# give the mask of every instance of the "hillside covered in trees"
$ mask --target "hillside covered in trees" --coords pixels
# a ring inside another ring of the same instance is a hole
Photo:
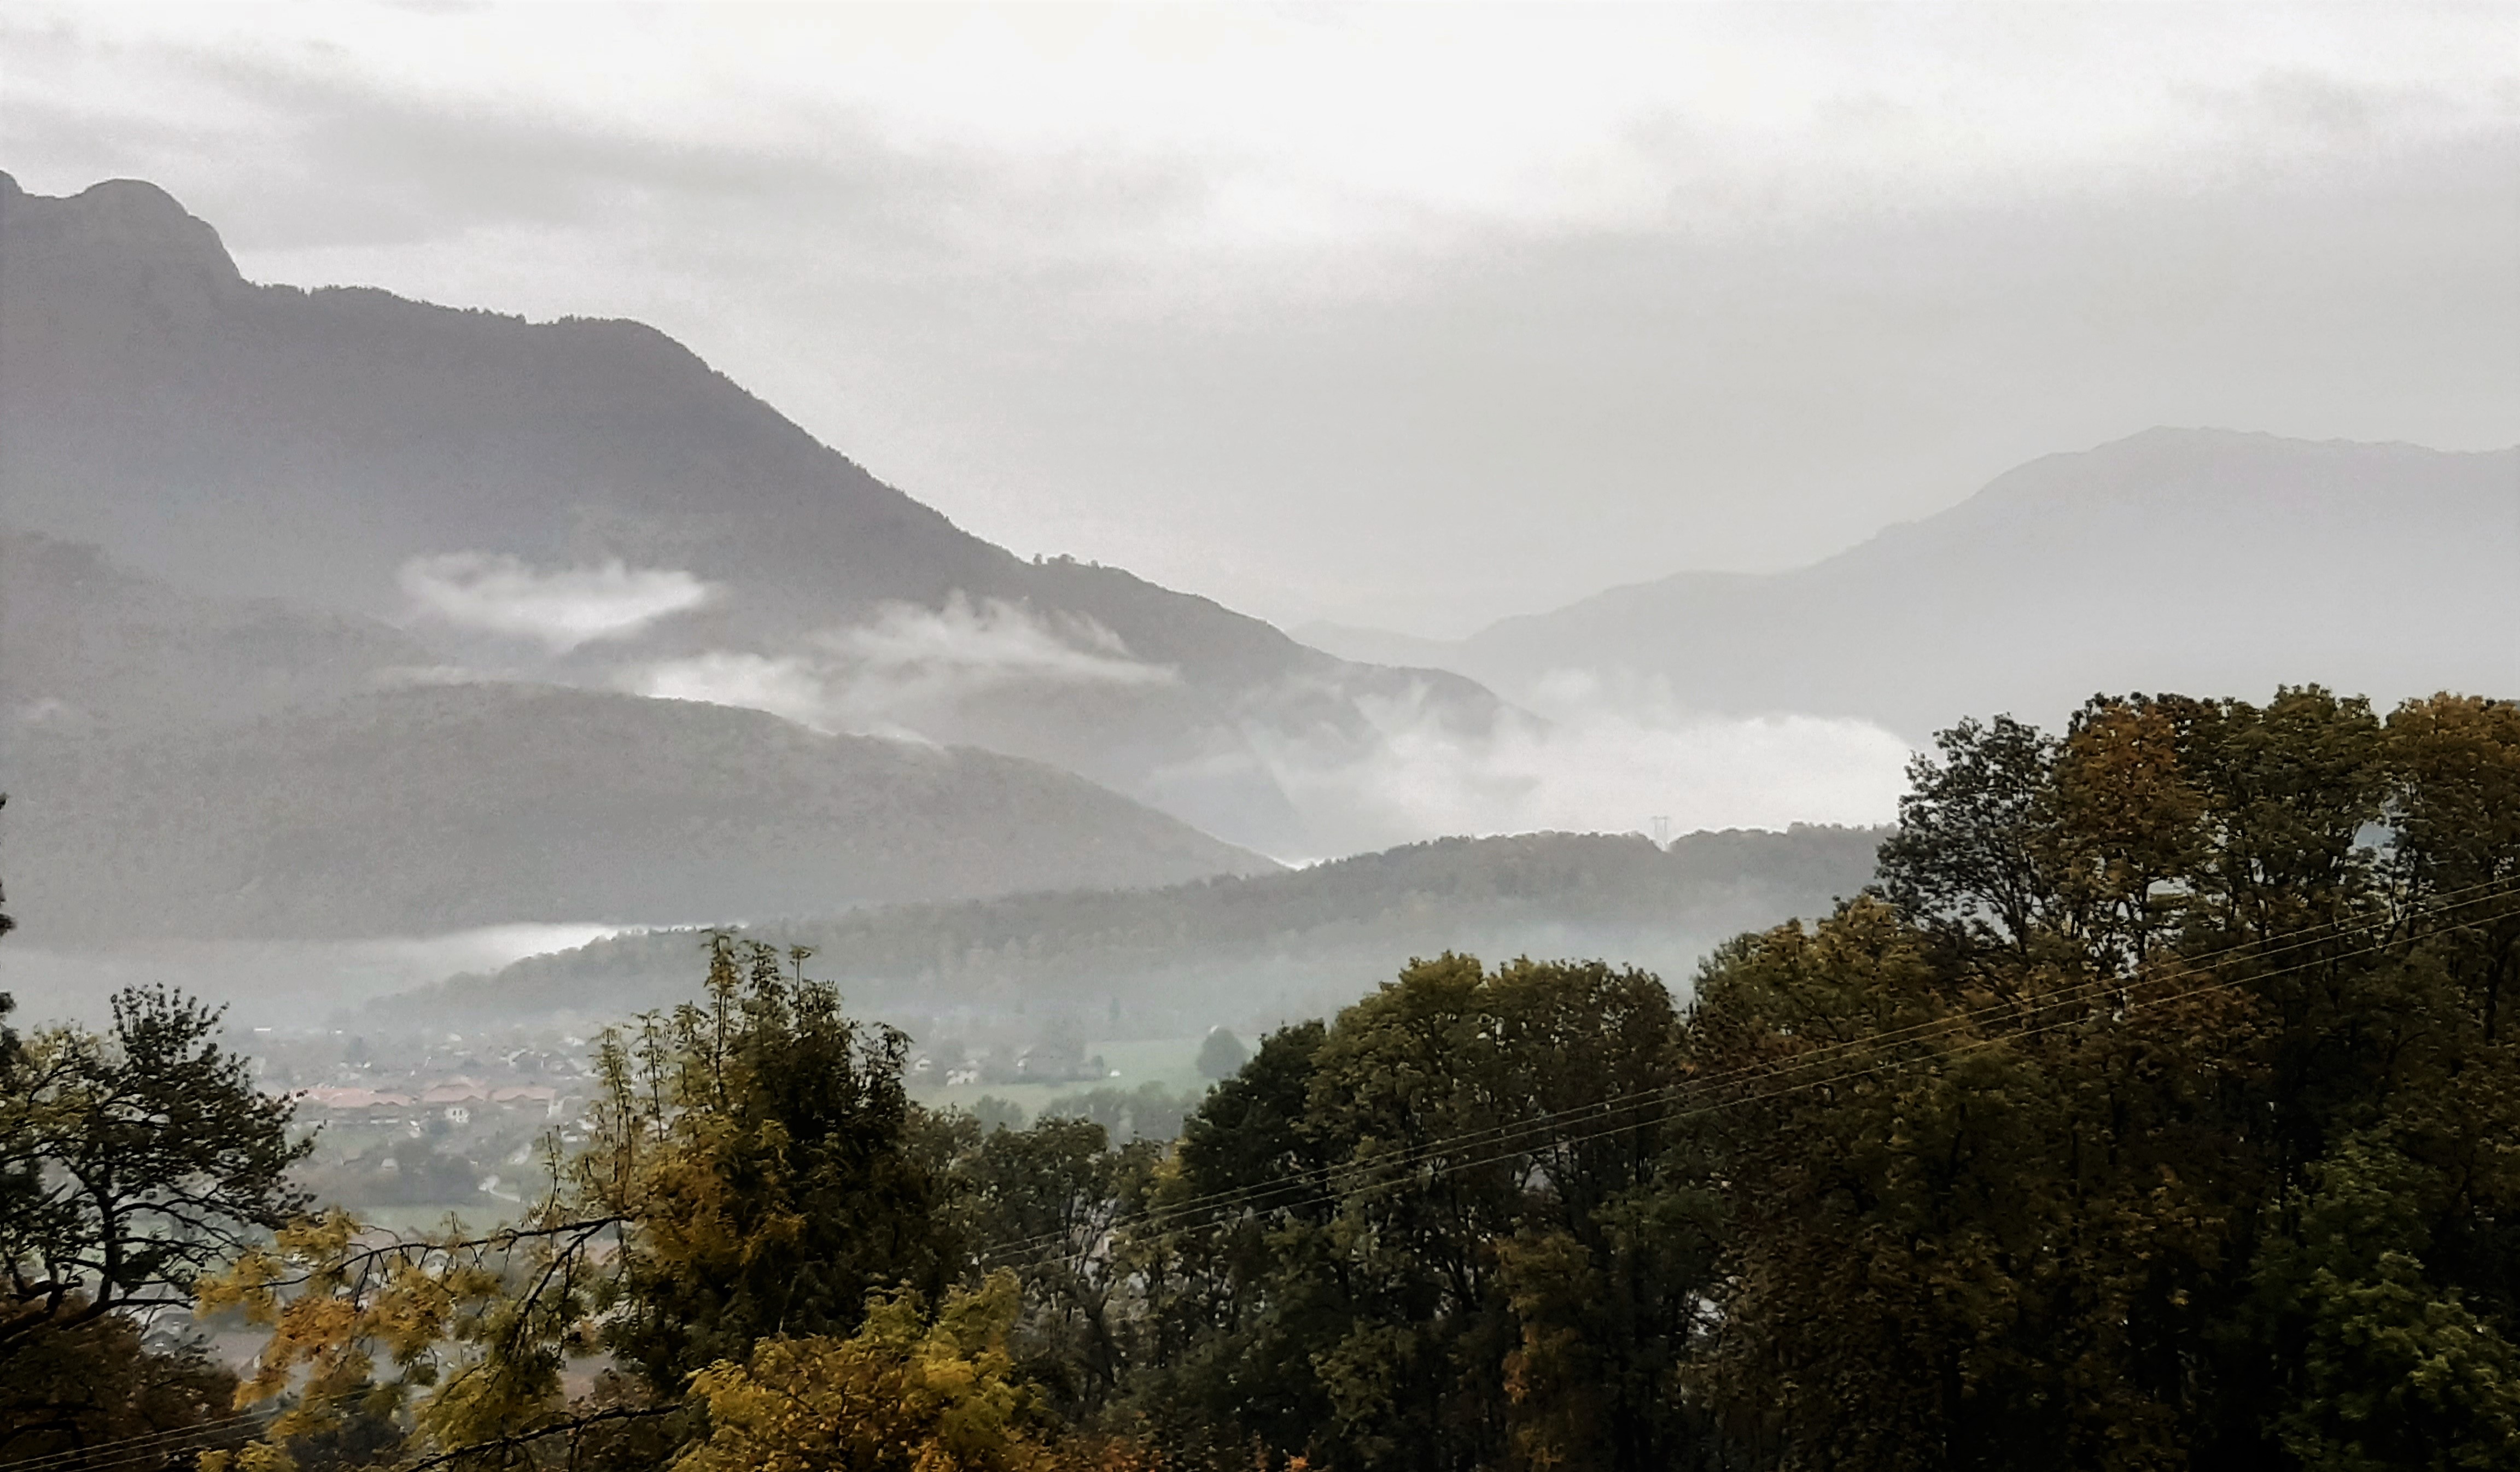
[[[520,919],[680,919],[820,911],[887,900],[1021,891],[1061,883],[1130,885],[1278,867],[1055,767],[988,752],[814,732],[758,711],[548,687],[468,683],[379,691],[231,727],[105,738],[79,732],[21,734],[8,755],[17,852],[43,856],[19,887],[28,936],[48,941],[155,935],[311,937],[415,933]]]
[[[1293,1014],[1339,1005],[1412,958],[1462,949],[1500,956],[1611,954],[1681,976],[1726,935],[1800,915],[1820,915],[1864,885],[1883,830],[1799,825],[1784,833],[1748,830],[1687,834],[1660,848],[1643,836],[1553,833],[1440,840],[1291,870],[1205,879],[1150,890],[1063,890],[960,903],[880,907],[839,916],[765,921],[746,933],[774,945],[812,947],[818,971],[842,988],[854,1007],[912,1026],[944,1013],[1082,1012],[1139,1034],[1199,1029],[1260,1011]],[[560,1014],[599,1018],[689,1000],[705,931],[679,930],[625,935],[379,1002],[368,1012],[382,1021],[495,1022]]]
[[[717,936],[696,1001],[607,1033],[594,1048],[597,1103],[549,1146],[544,1194],[510,1224],[391,1237],[292,1195],[286,1114],[213,1040],[214,1015],[163,994],[127,997],[108,1036],[39,1028],[0,1051],[0,1227],[13,1284],[0,1318],[0,1453],[56,1466],[1003,1469],[2011,1468],[2498,1468],[2520,1433],[2520,704],[2444,694],[2389,713],[2306,688],[2259,704],[2164,696],[2093,700],[2059,736],[2004,719],[1961,724],[1922,761],[1869,886],[1822,918],[1741,934],[1703,965],[1685,1004],[1655,976],[1612,961],[1426,959],[1332,1017],[1278,1030],[1164,1141],[1111,1145],[1090,1119],[988,1131],[905,1096],[901,1034],[852,1018],[804,954]],[[167,1336],[185,1301],[268,1336],[244,1381]],[[152,1142],[120,1173],[75,1169],[115,1143]]]

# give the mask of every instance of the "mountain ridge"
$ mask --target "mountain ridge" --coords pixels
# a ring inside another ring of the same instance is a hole
[[[2050,724],[2086,695],[2107,690],[2248,691],[2312,680],[2387,699],[2452,688],[2502,690],[2520,686],[2520,448],[2450,453],[2403,443],[2301,440],[2252,431],[2157,427],[2092,448],[2031,460],[1938,514],[1886,527],[1862,543],[1805,566],[1770,574],[1688,572],[1609,589],[1556,609],[1501,619],[1461,642],[1412,650],[1515,696],[1558,669],[1607,670],[1666,681],[1673,696],[1700,710],[1757,714],[1782,711],[1873,719],[1915,740],[1964,715],[2006,709]]]
[[[1493,694],[1452,671],[1376,669],[1335,659],[1221,603],[1071,558],[1023,559],[971,534],[820,441],[662,332],[611,318],[550,321],[414,302],[372,288],[302,289],[246,282],[211,228],[156,186],[117,180],[61,200],[27,193],[0,183],[0,468],[17,526],[96,545],[144,571],[183,586],[233,595],[287,593],[320,607],[396,619],[442,651],[459,651],[438,627],[409,624],[404,576],[417,560],[459,554],[513,558],[544,573],[607,565],[672,570],[715,591],[708,602],[533,667],[537,679],[630,689],[652,668],[712,656],[793,664],[898,604],[938,614],[957,597],[1059,630],[1104,631],[1134,659],[1171,675],[1130,686],[1080,684],[1040,668],[1003,673],[879,719],[930,737],[1060,764],[1239,842],[1308,852],[1307,822],[1271,766],[1281,746],[1371,751],[1384,739],[1367,707],[1378,700],[1412,698],[1475,731],[1504,710]]]

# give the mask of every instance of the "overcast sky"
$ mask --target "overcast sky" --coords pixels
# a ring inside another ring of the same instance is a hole
[[[874,471],[1009,547],[1099,558],[1288,623],[1323,617],[1438,635],[1672,570],[1786,567],[1955,502],[2011,463],[2170,423],[2485,449],[2520,440],[2520,6],[2222,6],[1306,7],[1017,10],[324,4],[306,9],[0,4],[0,163],[40,194],[128,175],[159,182],[219,228],[250,277],[353,284],[530,315],[631,315],[658,325]]]

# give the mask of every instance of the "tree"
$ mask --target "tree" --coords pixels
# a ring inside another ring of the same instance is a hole
[[[0,911],[0,936],[4,936],[15,928],[16,921],[3,911]],[[6,994],[0,994],[0,1014],[4,1014],[13,1004]],[[0,809],[5,809],[7,802],[7,794],[0,792]],[[0,903],[5,903],[5,889],[0,889]]]
[[[555,1161],[551,1193],[519,1222],[483,1233],[450,1231],[380,1243],[339,1213],[292,1225],[269,1251],[248,1251],[203,1293],[205,1308],[239,1307],[274,1331],[244,1395],[254,1401],[295,1391],[303,1398],[271,1430],[281,1443],[320,1431],[357,1408],[405,1420],[421,1448],[453,1462],[489,1465],[537,1446],[666,1459],[705,1437],[707,1422],[687,1395],[696,1374],[749,1362],[767,1341],[848,1339],[866,1322],[872,1298],[907,1289],[933,1303],[964,1264],[900,1086],[904,1038],[846,1017],[834,988],[801,974],[804,958],[717,934],[710,939],[706,1002],[602,1039],[593,1138],[575,1158]],[[563,1367],[601,1354],[620,1367],[590,1396],[568,1397]]]
[[[158,1454],[147,1465],[185,1465],[196,1449],[243,1444],[251,1431],[230,1420],[237,1377],[194,1342],[168,1342],[124,1316],[111,1315],[54,1333],[0,1359],[0,1462],[31,1461],[45,1467],[127,1466],[128,1450],[113,1444],[135,1442]]]
[[[1235,1034],[1221,1027],[1211,1030],[1202,1043],[1196,1060],[1197,1070],[1202,1077],[1214,1080],[1229,1078],[1238,1071],[1247,1060],[1248,1051]]]
[[[709,1434],[673,1463],[674,1472],[1062,1472],[1146,1466],[1127,1447],[1073,1436],[1042,1406],[1038,1392],[1020,1377],[1006,1346],[1020,1295],[1012,1274],[999,1271],[975,1290],[951,1292],[932,1316],[915,1294],[902,1292],[878,1299],[858,1332],[849,1338],[778,1338],[762,1342],[744,1363],[720,1363],[695,1377],[693,1393],[707,1407]]]
[[[258,1092],[248,1060],[216,1044],[219,1012],[178,993],[153,988],[125,990],[112,1001],[112,1026],[102,1037],[74,1027],[40,1028],[23,1041],[0,1093],[0,1170],[23,1190],[0,1227],[0,1256],[9,1275],[0,1309],[0,1351],[24,1352],[47,1337],[108,1317],[190,1307],[197,1280],[291,1219],[304,1204],[287,1179],[312,1142],[288,1138],[292,1104]]]
[[[1986,725],[1970,718],[1934,737],[1941,760],[1919,754],[1910,765],[1911,791],[1900,802],[1898,827],[1880,849],[1877,886],[1905,914],[1952,935],[2026,953],[2057,896],[2057,883],[2040,840],[2048,819],[2055,742],[2036,729],[2004,715]]]
[[[1187,1128],[1178,1174],[1154,1199],[1136,1245],[1167,1275],[1151,1306],[1164,1361],[1142,1379],[1138,1405],[1185,1443],[1226,1450],[1252,1441],[1329,1465],[1379,1468],[1685,1465],[1700,1447],[1676,1361],[1698,1331],[1708,1239],[1688,1229],[1690,1195],[1660,1190],[1667,1139],[1657,1091],[1677,1082],[1676,1019],[1668,993],[1648,974],[1595,964],[1510,963],[1489,972],[1470,957],[1419,962],[1334,1021],[1271,1036],[1239,1075],[1220,1086]]]
[[[1109,1137],[1125,1095],[1065,1100],[1028,1131],[921,1113],[900,1095],[901,1039],[849,1021],[793,958],[715,938],[707,1003],[606,1038],[595,1137],[527,1219],[490,1233],[379,1244],[339,1216],[295,1225],[206,1290],[275,1321],[251,1395],[303,1394],[274,1434],[301,1448],[337,1393],[429,1465],[1050,1468],[1141,1465],[1154,1444],[1172,1466],[1482,1472],[1552,1468],[2476,1468],[2507,1465],[2520,1401],[2520,706],[2444,694],[2377,718],[2364,702],[2303,687],[2262,704],[2166,695],[2094,698],[2057,737],[2003,719],[1946,732],[1917,776],[1873,888],[1824,917],[1732,940],[1707,959],[1686,1011],[1654,976],[1598,962],[1419,960],[1339,1016],[1274,1032],[1199,1102],[1174,1144]],[[572,1400],[562,1369],[603,1354],[619,1369]]]
[[[2178,1366],[2197,1356],[2204,1325],[2182,1313],[2228,1252],[2248,1195],[2214,1130],[2216,1038],[2246,1033],[2247,1016],[2228,996],[2144,988],[2126,1008],[2122,988],[2050,966],[2028,967],[1992,987],[1883,905],[1860,900],[1829,920],[1736,942],[1708,965],[1688,1036],[1699,1074],[1724,1081],[1706,1117],[1712,1180],[1723,1182],[1729,1227],[1719,1333],[1695,1375],[1729,1405],[1734,1434],[1784,1465],[1893,1468],[2171,1465],[2181,1443]]]
[[[103,1038],[76,1027],[46,1027],[0,1044],[0,1457],[62,1455],[123,1437],[179,1431],[220,1418],[235,1381],[180,1337],[159,1333],[166,1311],[185,1309],[200,1278],[299,1208],[286,1174],[309,1146],[288,1139],[291,1105],[255,1091],[247,1061],[216,1044],[217,1013],[172,992],[127,990],[112,1002],[112,1026]]]
[[[630,1040],[608,1040],[597,1061],[607,1089],[597,1138],[576,1164],[575,1210],[625,1224],[606,1345],[662,1393],[676,1393],[690,1374],[721,1360],[742,1358],[763,1334],[849,1334],[863,1317],[870,1293],[905,1284],[934,1295],[959,1267],[960,1252],[935,1232],[936,1182],[908,1145],[909,1105],[900,1081],[906,1039],[897,1031],[849,1019],[834,988],[801,975],[805,952],[790,953],[784,975],[776,952],[713,938],[705,1007],[687,1007]]]
[[[2277,1441],[2305,1468],[2338,1472],[2372,1467],[2491,1467],[2520,1446],[2520,1348],[2509,1334],[2513,1319],[2449,1283],[2427,1263],[2441,1183],[2383,1134],[2348,1138],[2310,1170],[2310,1183],[2289,1201],[2298,1228],[2272,1237],[2257,1263],[2256,1282],[2278,1321],[2298,1328],[2300,1392],[2274,1418]]]
[[[44,1190],[40,1163],[30,1151],[21,1151],[6,1137],[0,1137],[0,1244],[34,1241],[39,1218],[43,1215]],[[17,1005],[13,995],[0,991],[0,1099],[16,1098],[22,1088],[23,1055],[20,1038],[9,1022]],[[0,938],[16,927],[13,918],[0,910]],[[0,792],[0,809],[6,809],[7,795]],[[5,901],[5,891],[0,891],[0,901]]]
[[[1134,1262],[1116,1247],[1122,1223],[1145,1206],[1160,1164],[1162,1147],[1155,1139],[1134,1139],[1114,1151],[1102,1125],[1088,1119],[1046,1117],[1027,1130],[975,1131],[964,1122],[947,1172],[963,1238],[972,1245],[980,1265],[1012,1271],[1020,1286],[1019,1315],[1008,1323],[1018,1367],[1067,1414],[1091,1417],[1109,1404],[1136,1349]]]

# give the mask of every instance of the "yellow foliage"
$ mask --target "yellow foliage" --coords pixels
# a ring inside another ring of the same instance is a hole
[[[903,1290],[876,1301],[861,1331],[848,1337],[764,1340],[745,1363],[722,1362],[695,1377],[694,1393],[707,1405],[712,1435],[675,1463],[675,1472],[1076,1472],[1149,1466],[1144,1454],[1126,1443],[1062,1443],[1030,1391],[1015,1377],[1005,1340],[1019,1309],[1019,1288],[1013,1274],[1000,1271],[975,1291],[951,1293],[931,1323],[916,1294]]]
[[[199,1465],[202,1472],[296,1472],[296,1465],[284,1449],[256,1441],[234,1450],[214,1450],[202,1453]]]

